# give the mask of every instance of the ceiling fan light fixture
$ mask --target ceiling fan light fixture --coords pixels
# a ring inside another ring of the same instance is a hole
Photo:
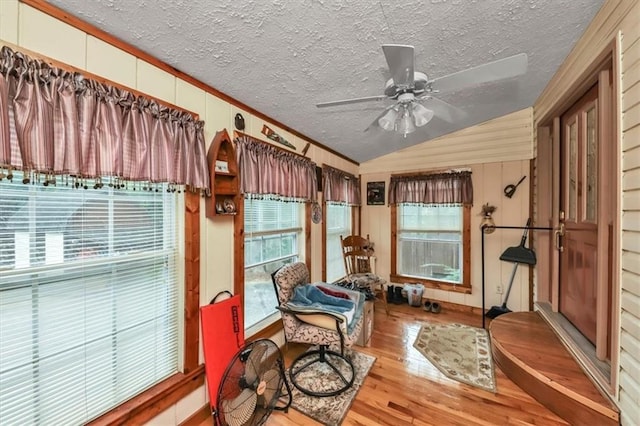
[[[404,136],[415,131],[416,127],[414,123],[414,120],[409,107],[405,106],[402,115],[398,120],[397,131]]]
[[[395,108],[390,108],[384,115],[378,119],[378,125],[383,129],[387,131],[391,131],[395,130],[395,124],[398,117],[398,113]]]
[[[414,118],[414,122],[416,127],[420,127],[425,125],[430,122],[434,115],[433,111],[428,109],[419,103],[415,103],[412,110]]]

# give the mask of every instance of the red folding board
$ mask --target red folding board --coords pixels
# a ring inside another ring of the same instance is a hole
[[[244,330],[243,313],[240,304],[240,297],[236,295],[224,300],[216,302],[216,298],[209,304],[200,308],[205,369],[211,407],[215,408],[219,385],[223,375],[229,363],[240,348],[244,347]]]

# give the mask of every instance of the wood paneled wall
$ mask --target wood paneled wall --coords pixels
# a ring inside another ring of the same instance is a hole
[[[208,145],[217,131],[225,128],[232,132],[235,114],[239,112],[245,117],[246,133],[259,139],[267,140],[261,132],[264,123],[290,141],[299,151],[310,141],[268,120],[261,113],[241,109],[240,103],[216,93],[215,89],[206,86],[183,73],[172,73],[170,67],[165,67],[156,59],[142,54],[138,56],[125,48],[111,43],[116,37],[106,41],[86,29],[91,27],[78,19],[62,13],[60,19],[17,0],[0,0],[0,45],[11,44],[67,64],[198,114],[205,123],[205,138]],[[200,305],[206,304],[221,290],[233,290],[234,273],[233,240],[234,225],[231,216],[210,220],[200,214]],[[158,424],[178,424],[200,409],[206,402],[205,388],[201,386],[178,403],[161,414],[154,420]],[[319,165],[324,163],[357,175],[358,165],[312,142],[306,156]],[[304,254],[311,259],[313,280],[321,280],[322,250],[321,225],[313,224],[310,231],[311,241],[307,241],[310,253]],[[53,6],[43,2],[42,8],[54,10]],[[201,363],[203,358],[200,350],[199,358]],[[199,209],[204,212],[204,205]]]
[[[617,188],[609,188],[619,193],[618,202],[620,219],[619,229],[613,230],[620,239],[613,255],[618,258],[614,265],[616,284],[615,292],[620,298],[615,303],[613,309],[617,314],[614,320],[619,331],[619,340],[616,332],[612,358],[613,367],[619,369],[617,393],[622,425],[636,425],[640,416],[640,327],[640,2],[636,0],[607,0],[601,9],[534,105],[534,123],[540,123],[567,108],[579,94],[586,76],[592,74],[608,51],[608,46],[615,43],[618,56],[614,60],[614,76],[617,80],[619,109],[616,113],[617,129],[617,140],[610,142],[616,144],[621,161]]]
[[[533,152],[532,127],[532,109],[527,109],[502,117],[361,164],[362,189],[365,194],[366,182],[385,181],[387,191],[390,174],[417,171],[440,170],[447,168],[471,167],[474,190],[474,204],[471,214],[471,276],[472,294],[467,294],[426,288],[426,297],[442,301],[477,307],[481,306],[481,252],[480,213],[482,204],[489,203],[498,207],[494,217],[497,225],[524,226],[529,215],[529,185],[530,161]],[[486,308],[500,303],[503,295],[496,293],[496,285],[501,284],[505,290],[512,270],[512,264],[499,261],[498,257],[507,247],[518,245],[522,232],[513,230],[497,230],[485,237],[486,287]],[[390,210],[388,206],[362,206],[362,229],[376,244],[376,272],[389,280],[391,256],[390,251]],[[508,305],[514,311],[529,310],[529,280],[528,267],[522,265],[517,273]],[[528,177],[518,188],[512,199],[504,197],[503,190],[507,184],[515,184],[524,174]]]
[[[382,171],[396,173],[427,169],[439,169],[464,165],[504,162],[533,158],[532,108],[528,108],[520,111],[479,124],[429,141],[415,146],[409,147],[361,164],[360,171],[362,175]]]

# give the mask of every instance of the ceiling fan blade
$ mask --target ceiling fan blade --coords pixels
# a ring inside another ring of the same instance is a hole
[[[461,109],[446,102],[431,96],[425,96],[427,97],[417,98],[418,101],[423,102],[428,102],[427,108],[431,109],[436,116],[450,123],[455,123],[463,120],[467,117],[467,113]]]
[[[382,113],[374,119],[372,123],[364,130],[366,132],[371,129],[375,127],[379,127],[378,120],[384,116],[390,109],[394,108],[397,104],[392,104],[384,109]]]
[[[445,92],[464,88],[470,86],[498,80],[517,76],[526,73],[528,61],[526,53],[521,53],[513,56],[491,62],[438,78],[433,81],[433,88],[440,92]]]
[[[413,87],[414,83],[414,47],[409,45],[404,45],[388,44],[382,46],[383,51],[393,80],[395,85],[399,87]]]
[[[376,95],[378,96],[373,96],[357,98],[326,102],[315,104],[319,108],[330,107],[350,104],[366,102],[384,100],[388,97],[384,95]]]

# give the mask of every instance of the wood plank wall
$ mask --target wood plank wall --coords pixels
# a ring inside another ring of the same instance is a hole
[[[463,294],[428,288],[424,297],[441,301],[476,307],[481,307],[481,257],[480,210],[482,205],[487,202],[498,207],[494,217],[497,225],[524,226],[530,213],[529,190],[530,160],[533,154],[532,109],[529,108],[474,126],[441,137],[361,164],[362,192],[366,192],[366,183],[372,181],[385,181],[388,186],[390,174],[464,167],[471,169],[474,189],[474,205],[471,212],[471,276],[472,294]],[[487,307],[501,303],[502,294],[496,293],[496,287],[499,283],[506,289],[513,265],[497,260],[506,247],[518,245],[522,233],[518,230],[498,230],[485,238],[487,274],[485,278],[486,284]],[[376,244],[376,272],[389,280],[391,257],[390,208],[386,206],[376,206],[362,205],[362,228]],[[508,307],[516,311],[529,309],[528,267],[523,266],[518,269]],[[528,176],[511,199],[504,196],[503,189],[509,183],[514,184],[524,175]]]
[[[617,43],[618,55],[613,66],[619,71],[614,77],[618,79],[620,109],[617,118],[619,145],[619,156],[622,160],[620,170],[620,210],[621,220],[620,229],[615,230],[620,237],[620,243],[614,254],[618,259],[616,266],[620,298],[613,310],[620,313],[616,320],[620,331],[619,342],[614,348],[613,365],[619,360],[617,398],[621,410],[621,425],[636,425],[640,416],[640,329],[640,3],[636,0],[607,0],[574,48],[534,105],[534,123],[538,123],[565,108],[572,100],[585,75],[592,74],[610,43]]]
[[[432,140],[415,146],[409,147],[361,164],[359,173],[364,174],[386,171],[397,173],[428,169],[440,169],[447,167],[475,164],[490,163],[529,159],[533,159],[532,108],[527,108]]]
[[[621,262],[622,266],[621,291],[619,403],[623,411],[622,425],[640,422],[640,2],[636,1],[634,6],[621,25],[621,70],[622,156],[622,245]]]
[[[204,132],[208,145],[216,131],[223,129],[233,130],[234,116],[239,112],[244,116],[247,134],[264,140],[261,130],[265,123],[296,146],[298,153],[310,141],[307,157],[318,164],[325,164],[358,175],[358,165],[288,127],[196,80],[187,74],[189,70],[178,71],[145,53],[121,42],[115,36],[99,31],[94,27],[42,0],[0,0],[0,45],[11,44],[74,67],[195,113],[205,122]],[[207,220],[202,213],[199,217],[200,243],[192,248],[192,255],[200,261],[199,282],[200,305],[206,304],[221,290],[233,290],[234,284],[233,240],[234,226],[233,219]],[[177,424],[199,410],[205,403],[207,398],[203,385],[154,419],[159,424]],[[312,257],[312,280],[321,280],[321,225],[313,224],[305,244],[309,247],[305,256]],[[190,364],[202,362],[201,349],[188,355]],[[204,212],[204,206],[200,204],[200,210]]]

